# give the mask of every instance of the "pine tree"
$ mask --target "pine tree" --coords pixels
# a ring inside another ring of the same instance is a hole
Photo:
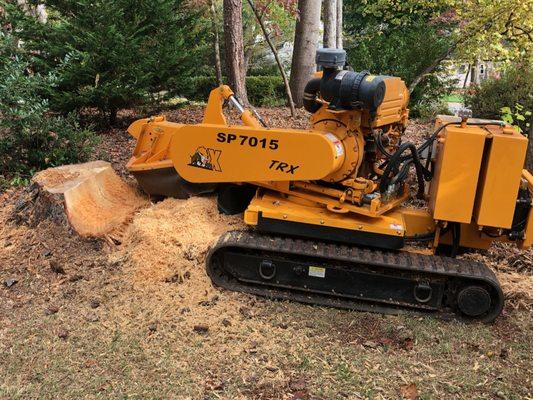
[[[24,45],[24,50],[35,55],[35,68],[43,73],[54,72],[58,78],[58,86],[49,94],[51,107],[57,110],[66,111],[88,107],[94,107],[105,113],[113,123],[119,109],[145,102],[158,91],[168,90],[171,82],[193,73],[195,66],[195,53],[204,46],[204,36],[209,32],[197,20],[199,11],[186,8],[186,0],[116,0],[112,1],[102,0],[50,0],[45,3],[50,17],[45,25],[24,14],[14,2],[6,8],[6,16]]]

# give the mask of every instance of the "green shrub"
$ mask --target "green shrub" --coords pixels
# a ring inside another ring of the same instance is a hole
[[[246,83],[248,98],[250,102],[253,106],[277,106],[285,104],[286,100],[286,96],[285,89],[282,78],[278,76],[250,76],[246,78]],[[176,83],[176,86],[173,92],[190,100],[195,101],[207,101],[210,91],[217,86],[215,78],[210,76],[197,76],[195,77],[185,78]]]
[[[253,105],[262,106],[278,106],[286,103],[286,93],[282,78],[279,76],[251,76],[246,78],[247,91],[249,100]]]
[[[192,77],[188,77],[179,79],[175,81],[172,93],[173,93],[186,98],[192,101],[201,101],[206,102],[208,98],[210,91],[216,87],[217,87],[216,78],[213,76],[196,76]]]
[[[410,114],[425,121],[430,121],[434,120],[437,115],[450,115],[452,114],[450,110],[446,101],[441,99],[438,99],[434,101],[422,101],[415,104],[414,112]]]
[[[95,141],[94,137],[89,130],[81,128],[73,114],[63,117],[50,113],[48,101],[36,94],[54,86],[54,78],[28,74],[27,63],[19,60],[1,57],[0,63],[0,182],[14,184],[23,183],[37,170],[58,165],[77,162],[86,160],[90,154]]]
[[[501,110],[501,119],[506,122],[518,128],[520,132],[524,134],[529,136],[533,113],[529,110],[525,110],[525,107],[518,103],[511,107],[503,107]]]
[[[186,76],[194,74],[202,52],[211,51],[205,39],[210,30],[204,28],[208,21],[198,17],[199,12],[187,7],[186,0],[141,0],[133,2],[129,0],[79,0],[75,1],[47,0],[46,5],[50,20],[45,24],[38,23],[32,15],[26,15],[14,1],[6,4],[5,21],[0,20],[0,26],[11,25],[14,33],[22,40],[24,52],[32,56],[33,69],[46,75],[50,70],[57,74],[58,84],[48,95],[51,109],[67,112],[88,107],[98,108],[113,121],[119,109],[146,103],[152,99],[153,94],[169,89],[168,82],[175,76]]]
[[[514,108],[518,104],[522,107],[521,114],[524,115],[528,112],[533,112],[533,69],[529,63],[514,65],[505,70],[499,79],[494,79],[486,80],[478,87],[473,89],[466,94],[465,99],[466,106],[472,109],[473,117],[496,119],[500,119],[504,107]],[[521,121],[522,125],[519,124],[522,129],[525,129],[525,123],[528,121]]]
[[[279,69],[276,63],[265,63],[261,62],[260,64],[256,65],[251,65],[247,73],[248,76],[275,76],[279,75]]]

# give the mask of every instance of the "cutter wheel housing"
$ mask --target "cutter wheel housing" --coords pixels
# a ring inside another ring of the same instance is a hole
[[[453,314],[464,320],[489,322],[495,319],[503,309],[503,295],[495,275],[484,264],[454,258],[466,249],[487,249],[497,241],[513,242],[522,250],[533,245],[533,175],[523,168],[529,140],[504,121],[473,119],[466,109],[458,117],[438,116],[433,130],[418,144],[407,141],[403,135],[409,122],[409,90],[401,78],[353,71],[347,65],[344,49],[318,49],[316,59],[320,70],[305,86],[302,105],[310,114],[308,129],[269,128],[257,112],[245,109],[228,86],[223,85],[210,92],[202,124],[175,124],[160,116],[135,121],[127,130],[138,141],[127,167],[144,191],[155,196],[187,197],[216,191],[218,211],[227,214],[242,214],[251,232],[230,233],[222,237],[207,259],[208,274],[216,285],[229,289],[277,298],[377,312],[398,312],[412,310],[434,314]],[[224,104],[231,104],[240,114],[242,124],[229,124],[224,113]],[[411,206],[412,189],[416,189],[417,207]]]

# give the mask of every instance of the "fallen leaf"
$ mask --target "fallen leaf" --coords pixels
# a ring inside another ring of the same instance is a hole
[[[97,361],[94,359],[89,359],[85,362],[84,366],[87,368],[89,368],[93,367],[97,365]]]
[[[370,348],[376,348],[380,345],[377,342],[368,340],[369,341],[365,341],[362,345],[365,347]]]
[[[66,340],[68,337],[69,336],[69,332],[68,331],[64,329],[60,329],[57,334],[60,339]]]
[[[289,385],[290,389],[296,392],[300,392],[305,390],[307,386],[306,380],[302,378],[298,378],[300,379],[291,380],[289,383]]]
[[[414,341],[411,339],[407,339],[401,344],[401,348],[402,348],[409,351],[413,349],[414,345]]]
[[[403,398],[410,400],[416,400],[418,396],[417,387],[415,383],[411,383],[409,384],[400,386],[400,392]]]
[[[193,327],[193,331],[197,333],[204,334],[202,333],[207,333],[209,331],[209,327],[206,325],[196,325]]]
[[[293,393],[292,394],[292,399],[295,400],[306,400],[309,398],[307,392],[303,391],[297,391]]]

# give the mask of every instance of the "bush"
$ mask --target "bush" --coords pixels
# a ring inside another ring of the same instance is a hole
[[[522,107],[521,114],[528,112],[533,112],[533,69],[529,63],[514,65],[504,71],[500,79],[492,79],[484,81],[480,86],[468,92],[465,96],[465,102],[466,106],[472,109],[473,117],[496,119],[501,119],[502,108],[507,107],[514,109],[518,103]],[[525,129],[525,122],[521,128]]]
[[[246,79],[247,90],[249,100],[253,105],[262,106],[277,106],[286,104],[286,93],[283,79],[279,76],[251,76]]]
[[[213,76],[195,76],[193,77],[183,78],[176,80],[172,93],[186,98],[192,101],[197,101],[206,102],[208,98],[210,91],[216,87],[217,87],[216,78]]]
[[[429,101],[424,101],[416,103],[414,110],[410,110],[411,115],[413,115],[418,118],[424,121],[430,121],[434,120],[437,115],[452,115],[447,103],[445,100],[439,99],[441,100]]]
[[[367,70],[374,73],[401,77],[408,85],[439,57],[448,50],[451,44],[450,37],[442,33],[442,26],[432,21],[430,16],[411,17],[408,23],[399,25],[391,23],[385,23],[378,17],[363,13],[361,9],[368,4],[378,4],[377,0],[370,2],[355,2],[346,4],[346,47],[349,63],[356,71]],[[451,93],[454,81],[441,79],[437,75],[445,68],[440,64],[432,73],[428,75],[420,82],[411,95],[410,104],[412,117],[421,117],[434,104],[438,104],[442,98]]]
[[[210,49],[204,39],[209,31],[203,24],[208,22],[198,17],[198,12],[185,7],[186,0],[140,0],[133,3],[129,0],[78,0],[74,2],[61,0],[48,0],[46,4],[50,20],[45,24],[40,24],[34,17],[25,14],[15,2],[6,6],[7,21],[0,21],[0,25],[10,24],[18,37],[22,39],[24,51],[33,56],[33,68],[44,74],[55,70],[59,83],[49,95],[51,109],[67,112],[93,106],[103,112],[113,121],[119,109],[148,102],[153,94],[168,89],[168,82],[175,76],[188,76],[195,72],[198,61],[197,53]]]
[[[246,83],[248,98],[250,102],[253,106],[278,106],[286,103],[286,97],[285,88],[281,76],[250,76],[246,78]],[[215,77],[207,76],[198,76],[183,79],[176,83],[175,93],[188,99],[194,101],[207,101],[210,91],[217,86]]]
[[[29,75],[27,68],[27,64],[17,59],[0,59],[0,184],[8,182],[17,183],[24,183],[36,170],[68,163],[86,161],[96,140],[89,130],[80,128],[73,114],[63,117],[50,113],[47,100],[36,94],[48,88],[53,86],[54,77],[43,77],[39,75]]]
[[[434,75],[430,75],[423,80],[415,89],[411,95],[409,107],[410,109],[410,116],[414,118],[420,118],[428,121],[433,119],[440,114],[451,114],[447,102],[445,98],[451,94],[453,86],[451,81],[444,80]]]
[[[261,62],[264,60],[259,60],[258,64],[251,65],[247,73],[248,76],[275,76],[279,75],[279,68],[277,64],[273,63],[269,63]]]

